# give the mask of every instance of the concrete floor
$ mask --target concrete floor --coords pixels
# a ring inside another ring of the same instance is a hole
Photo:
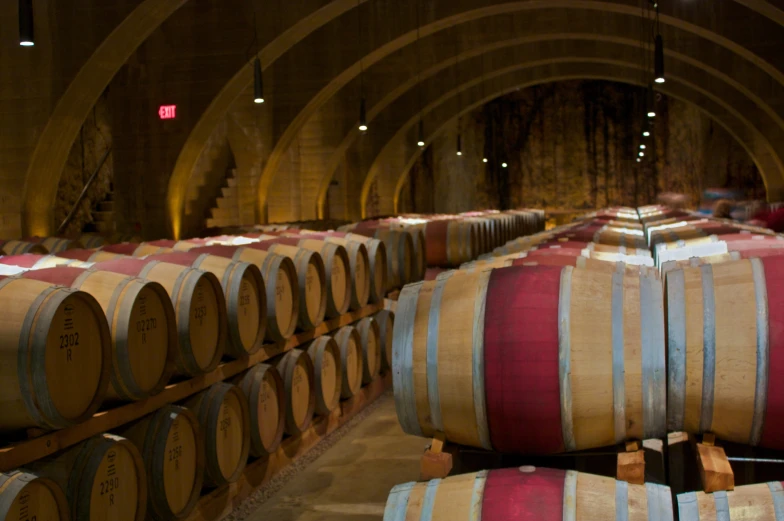
[[[265,501],[244,509],[249,513],[242,517],[248,521],[377,521],[382,519],[388,493],[394,485],[418,479],[420,457],[429,440],[404,434],[398,423],[392,393],[387,393],[382,396],[369,414],[354,425],[317,459],[296,473]]]

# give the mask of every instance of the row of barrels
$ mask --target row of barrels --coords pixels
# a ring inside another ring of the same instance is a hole
[[[267,341],[280,341],[292,335],[298,323],[304,330],[316,324],[298,322],[298,280],[292,259],[251,248],[211,246],[209,252],[170,252],[136,258],[101,250],[70,250],[53,255],[25,255],[0,257],[1,275],[0,298],[11,309],[0,325],[7,341],[0,348],[7,385],[0,403],[0,430],[16,430],[31,427],[58,429],[80,422],[94,413],[104,401],[134,401],[159,393],[174,374],[190,378],[213,370],[224,356],[240,359],[257,351]],[[231,259],[238,254],[253,262]],[[224,254],[212,254],[217,247]]]
[[[393,355],[394,390],[399,421],[406,432],[426,437],[442,431],[453,442],[502,452],[543,454],[608,446],[630,439],[662,438],[668,429],[695,433],[712,432],[724,440],[784,450],[783,396],[784,352],[779,349],[784,321],[778,301],[784,282],[784,256],[744,259],[726,263],[676,266],[662,275],[641,249],[633,256],[649,259],[649,263],[629,264],[593,256],[605,252],[584,247],[567,253],[560,236],[569,226],[542,237],[537,248],[516,259],[484,260],[438,275],[436,279],[406,286],[399,297]],[[617,257],[623,247],[592,243],[594,248],[614,248]]]
[[[522,466],[453,476],[428,482],[400,484],[391,490],[384,511],[384,521],[467,519],[480,519],[484,521],[507,521],[618,520],[674,521],[674,500],[669,487],[652,483],[638,485],[581,472]],[[676,496],[679,519],[683,521],[784,521],[784,492],[782,481],[736,487],[733,491],[710,493],[690,492]]]
[[[398,217],[376,220],[369,220],[340,227],[341,230],[378,236],[397,230],[406,231],[414,235],[414,243],[418,242],[416,263],[418,277],[414,280],[421,280],[426,266],[435,267],[455,267],[464,262],[470,261],[515,237],[532,234],[544,228],[544,213],[538,210],[515,210],[502,212],[495,211],[477,212],[453,215],[427,215],[411,214]],[[424,255],[424,259],[419,253],[420,248]]]
[[[204,486],[212,489],[238,480],[249,458],[265,457],[278,449],[285,434],[296,436],[308,428],[314,415],[328,415],[338,407],[341,399],[353,397],[362,386],[378,377],[383,362],[387,368],[394,317],[388,310],[339,329],[333,336],[323,336],[250,369],[226,382],[218,383],[176,405],[167,405],[144,418],[108,434],[98,435],[50,457],[29,464],[26,468],[0,476],[0,519],[68,519],[141,521],[148,518],[164,521],[184,518],[193,510]]]
[[[5,255],[17,255],[26,253],[43,254],[60,252],[70,249],[97,248],[110,243],[111,241],[102,235],[85,233],[74,239],[59,237],[29,237],[19,240],[4,240],[0,241],[0,254]],[[124,236],[118,236],[114,239],[128,240],[132,237]]]

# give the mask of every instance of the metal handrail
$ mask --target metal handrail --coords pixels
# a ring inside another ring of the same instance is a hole
[[[75,215],[88,190],[98,175],[112,149],[111,145],[104,153],[95,170],[88,180],[72,208],[57,230],[56,234],[59,236],[68,225]]]

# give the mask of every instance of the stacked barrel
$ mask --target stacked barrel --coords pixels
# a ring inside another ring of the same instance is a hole
[[[197,389],[203,388],[202,378],[229,378],[106,433],[95,435],[15,471],[0,475],[0,513],[57,519],[175,520],[184,518],[195,508],[204,488],[222,487],[240,478],[250,458],[266,458],[278,450],[285,436],[301,436],[317,417],[338,414],[341,400],[352,398],[390,366],[394,314],[366,307],[383,299],[386,289],[386,252],[382,241],[343,233],[305,233],[300,231],[193,240],[111,244],[86,236],[84,241],[32,238],[5,244],[0,262],[0,297],[6,311],[0,325],[3,386],[0,398],[0,431],[7,440],[80,425],[96,412],[154,397],[175,380],[192,379]],[[353,323],[314,339],[312,331],[329,318],[339,318],[342,325],[349,310],[356,311]],[[249,364],[245,372],[224,372],[224,367],[237,367],[237,363]],[[294,346],[291,339],[298,329],[307,343]]]
[[[784,240],[766,230],[659,207],[614,208],[587,215],[578,222],[507,242],[487,255],[426,281],[405,286],[397,306],[392,365],[397,416],[405,433],[428,437],[441,433],[454,443],[506,453],[540,455],[598,448],[636,439],[663,438],[667,432],[713,433],[722,440],[784,451],[784,336],[784,300]],[[727,517],[705,517],[707,511],[742,513],[754,496],[763,505],[747,519],[779,519],[765,514],[783,504],[781,483],[771,483],[720,495],[690,494],[678,499],[682,519],[731,519]],[[491,473],[456,477],[447,503],[427,506],[456,517],[490,486]],[[503,486],[504,505],[536,517],[527,494],[542,495],[543,475],[531,482],[516,469],[507,471]],[[403,486],[393,490],[386,508],[392,519],[405,519],[408,511],[423,508],[420,498],[448,486],[446,482]],[[612,519],[616,513],[590,509],[605,502],[586,498],[587,518]],[[574,506],[563,491],[551,497],[553,505]],[[574,479],[598,490],[619,485],[588,485],[594,478],[578,474]],[[554,489],[566,491],[568,478],[559,473]],[[438,518],[434,510],[417,510],[420,519]],[[667,516],[648,519],[672,519],[672,502],[666,493]],[[617,509],[619,496],[609,493]],[[505,519],[498,512],[489,519]],[[581,502],[578,484],[577,509]]]

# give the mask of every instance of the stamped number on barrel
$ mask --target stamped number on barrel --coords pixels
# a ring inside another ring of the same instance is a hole
[[[231,427],[231,417],[229,407],[223,407],[223,417],[220,421],[219,427],[221,432],[223,432],[224,438],[228,438],[229,434],[229,431]]]
[[[143,319],[136,322],[136,331],[141,334],[141,340],[142,344],[146,344],[146,332],[154,330],[157,328],[157,318],[149,318],[147,319]]]
[[[59,336],[59,347],[66,350],[66,362],[72,362],[72,348],[78,346],[79,346],[79,332],[75,331],[74,315],[75,311],[72,305],[66,305],[65,310],[65,318],[63,326],[64,333]]]
[[[282,302],[283,298],[285,292],[284,281],[282,277],[279,277],[276,284],[276,301],[278,302]]]
[[[200,326],[203,325],[204,318],[208,317],[207,316],[207,307],[205,306],[199,306],[194,308],[194,318],[198,320]]]
[[[179,460],[183,453],[183,449],[181,444],[179,444],[180,439],[179,432],[179,420],[174,420],[171,427],[172,435],[171,441],[178,444],[168,450],[168,461],[174,463],[174,469],[179,471]]]
[[[114,492],[119,489],[119,476],[117,476],[117,470],[115,460],[117,456],[117,452],[113,450],[110,450],[107,455],[109,463],[107,470],[106,478],[100,482],[100,496],[108,496],[109,506],[113,506],[115,498]]]

